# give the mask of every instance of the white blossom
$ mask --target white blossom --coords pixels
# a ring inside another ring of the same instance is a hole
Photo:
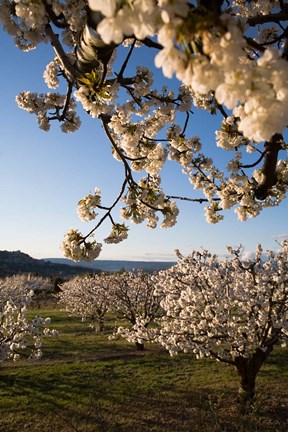
[[[74,229],[70,229],[64,236],[64,240],[61,245],[61,248],[65,256],[75,261],[91,261],[97,258],[100,253],[102,248],[102,244],[98,243],[94,240],[88,241],[83,237],[79,231]]]
[[[96,211],[95,213],[95,208],[97,208],[101,203],[101,194],[100,190],[96,187],[94,195],[90,194],[88,195],[83,199],[79,201],[77,209],[78,216],[84,221],[94,220],[97,215]]]

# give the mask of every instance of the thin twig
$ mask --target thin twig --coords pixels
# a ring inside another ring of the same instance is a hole
[[[196,202],[200,204],[204,203],[205,202],[211,202],[206,198],[190,198],[178,196],[168,195],[167,194],[167,198],[170,199],[175,199],[179,200],[192,202]],[[213,198],[213,201],[220,201],[220,198]]]
[[[245,164],[247,165],[240,164],[240,167],[243,168],[251,168],[256,166],[261,162],[265,155],[265,150],[261,155],[257,161],[251,164]]]
[[[121,77],[122,79],[125,70],[130,59],[135,46],[136,40],[135,38],[129,50],[128,54],[125,59],[121,68],[119,74],[115,74],[117,75],[117,82]]]
[[[83,238],[84,243],[85,241],[85,240],[95,232],[104,221],[107,217],[109,217],[111,221],[111,212],[113,209],[115,207],[122,197],[124,193],[128,181],[126,178],[123,183],[120,191],[116,199],[113,203],[109,208],[109,209],[99,221],[95,227],[84,237]]]

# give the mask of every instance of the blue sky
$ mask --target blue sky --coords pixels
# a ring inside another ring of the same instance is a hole
[[[56,123],[52,125],[50,132],[43,132],[38,127],[35,116],[19,109],[15,101],[15,96],[21,91],[27,90],[39,92],[49,91],[42,78],[46,64],[53,58],[52,47],[42,46],[29,53],[23,53],[15,47],[12,40],[0,31],[0,42],[4,59],[0,69],[0,80],[2,105],[0,120],[1,135],[0,148],[0,194],[1,198],[0,229],[0,250],[20,250],[36,258],[53,257],[61,257],[62,253],[59,247],[65,232],[74,227],[87,234],[93,225],[81,222],[76,213],[77,202],[98,186],[102,192],[102,203],[109,205],[117,194],[123,172],[122,165],[113,159],[110,153],[110,146],[101,128],[100,123],[83,112],[81,116],[82,126],[79,131],[73,134],[63,134]],[[159,260],[175,260],[174,249],[179,249],[184,254],[203,247],[220,254],[224,253],[226,245],[238,246],[241,242],[247,251],[253,251],[258,243],[262,243],[264,249],[277,249],[276,241],[288,236],[287,212],[287,203],[283,202],[278,208],[265,209],[258,218],[240,223],[233,211],[226,212],[224,220],[215,226],[205,223],[203,207],[198,204],[179,203],[180,213],[177,225],[171,229],[149,229],[144,225],[131,225],[129,239],[118,245],[105,245],[99,259]],[[210,144],[214,156],[221,160],[225,154],[224,150],[215,149],[214,131],[218,120],[204,115],[196,116],[191,119],[191,134],[200,136],[205,147]],[[196,197],[187,179],[180,174],[180,167],[169,163],[163,174],[163,184],[167,193]],[[110,226],[107,222],[95,235],[98,242],[110,233]]]

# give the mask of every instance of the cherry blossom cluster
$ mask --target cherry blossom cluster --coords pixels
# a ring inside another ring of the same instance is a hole
[[[158,176],[142,179],[138,182],[139,188],[131,188],[126,196],[121,199],[127,205],[121,209],[121,217],[125,220],[129,219],[132,223],[137,224],[142,223],[146,218],[147,222],[147,226],[151,228],[155,228],[157,224],[158,220],[157,212],[160,211],[163,216],[163,220],[160,226],[163,228],[171,227],[176,223],[176,219],[179,211],[176,205],[175,201],[170,201],[164,194],[160,187],[160,177]]]
[[[126,227],[124,223],[120,224],[119,223],[115,223],[112,225],[112,229],[109,235],[104,239],[105,243],[110,244],[114,243],[115,244],[119,243],[124,240],[127,239],[128,235],[128,227]]]
[[[66,133],[74,132],[78,129],[81,123],[79,118],[75,112],[76,106],[71,98],[70,101],[69,106],[65,113],[65,117],[61,115],[61,111],[64,109],[65,103],[65,96],[56,93],[38,94],[30,92],[21,92],[16,99],[19,107],[31,113],[37,113],[37,120],[40,128],[47,132],[50,128],[50,122],[52,118],[57,119],[62,122],[61,126],[61,130]],[[50,115],[49,113],[52,109],[56,111],[56,114]]]
[[[82,104],[84,110],[90,114],[93,118],[97,118],[101,115],[107,115],[112,114],[114,109],[115,99],[117,96],[117,91],[119,86],[117,82],[111,84],[107,84],[102,86],[95,91],[95,85],[97,85],[101,77],[94,74],[86,74],[86,77],[81,79],[80,82],[81,84],[79,88],[74,94],[75,98]]]
[[[97,217],[100,209],[105,214],[96,221],[95,227],[86,237],[75,230],[66,235],[63,249],[67,256],[78,259],[94,259],[100,250],[95,241],[86,243],[86,239],[107,219],[113,227],[105,242],[116,243],[128,237],[128,226],[115,221],[112,214],[123,200],[126,206],[120,210],[120,215],[125,221],[136,223],[147,221],[148,228],[156,228],[160,212],[164,219],[160,227],[172,227],[176,222],[178,211],[175,200],[205,203],[205,217],[210,224],[223,220],[223,211],[233,208],[240,221],[256,217],[264,208],[277,205],[287,196],[287,158],[279,156],[288,147],[283,136],[288,122],[288,41],[284,23],[288,21],[288,10],[285,2],[275,1],[216,0],[212,2],[180,0],[53,0],[36,2],[31,0],[0,0],[0,20],[4,28],[14,39],[16,46],[25,51],[35,48],[41,42],[50,43],[56,55],[48,64],[44,74],[44,80],[50,89],[56,89],[63,80],[67,85],[67,95],[49,92],[45,94],[22,92],[17,98],[18,106],[36,115],[40,129],[48,131],[52,121],[59,121],[64,132],[75,132],[80,126],[80,120],[76,112],[76,101],[81,104],[84,112],[101,122],[112,149],[112,156],[124,166],[124,180],[120,187],[119,195],[111,205],[105,206],[92,193],[78,203],[79,217],[87,222]],[[202,110],[220,119],[215,135],[217,146],[231,155],[225,169],[218,168],[206,149],[212,143],[203,143],[199,137],[190,134],[190,120]],[[161,171],[168,159],[179,164],[194,189],[202,192],[203,198],[171,196],[160,187]],[[171,83],[160,88],[147,61],[152,56],[155,65]],[[177,91],[175,84],[177,80],[181,83]]]
[[[83,199],[79,201],[77,209],[78,214],[81,220],[85,221],[94,220],[97,215],[98,214],[94,211],[96,207],[101,204],[101,194],[100,190],[96,187],[94,195],[90,194],[86,197]]]
[[[0,280],[0,363],[8,359],[16,360],[20,358],[21,354],[29,356],[29,359],[38,359],[42,354],[41,348],[43,336],[56,336],[58,332],[47,327],[50,323],[50,319],[37,316],[31,319],[27,319],[27,313],[28,307],[32,304],[35,293],[40,290],[50,288],[46,280],[38,277],[17,275]]]
[[[55,89],[59,87],[59,80],[58,76],[60,72],[60,63],[59,59],[56,57],[48,64],[47,64],[46,68],[43,74],[43,77],[46,84],[48,88],[53,89]]]
[[[24,51],[28,51],[37,47],[38,43],[47,42],[49,39],[46,34],[50,19],[54,17],[59,20],[58,24],[63,26],[62,41],[68,46],[72,47],[75,43],[78,34],[82,29],[86,21],[86,14],[85,9],[86,5],[86,1],[80,0],[67,0],[63,2],[60,0],[50,0],[46,2],[39,1],[21,0],[12,1],[8,0],[2,0],[0,4],[0,19],[5,29],[10,35],[14,37],[15,45]]]
[[[74,229],[70,229],[65,235],[64,239],[61,245],[61,248],[65,256],[75,261],[91,261],[97,258],[100,253],[102,248],[102,244],[97,242],[92,238],[88,234],[88,238],[90,237],[91,240],[87,240],[87,237],[83,237],[83,236],[79,231]]]

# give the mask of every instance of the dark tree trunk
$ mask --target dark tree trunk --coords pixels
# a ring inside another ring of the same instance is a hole
[[[137,351],[144,351],[145,347],[144,349],[144,344],[137,342],[136,341],[136,345],[135,343]]]
[[[240,357],[235,357],[235,366],[240,379],[239,386],[239,405],[245,412],[249,412],[252,408],[253,403],[255,395],[255,391],[256,381],[257,375],[261,367],[271,351],[273,350],[273,345],[264,352],[258,348],[252,356],[248,358]]]
[[[104,317],[100,317],[98,320],[98,331],[100,332],[104,332],[105,326],[105,322]]]
[[[250,402],[248,401],[252,401],[255,395],[255,389],[257,373],[253,363],[250,362],[249,359],[239,358],[239,361],[235,362],[238,364],[236,366],[240,381],[239,384],[239,401],[245,404]]]
[[[270,189],[276,184],[278,180],[276,171],[278,159],[278,154],[282,147],[283,136],[279,134],[275,134],[270,141],[266,142],[264,146],[265,153],[264,162],[262,169],[262,180],[255,189],[255,196],[260,200],[264,200],[268,195]]]
[[[223,2],[223,0],[198,0],[198,6],[203,8],[210,12],[218,15],[218,17],[221,13],[221,9]]]

